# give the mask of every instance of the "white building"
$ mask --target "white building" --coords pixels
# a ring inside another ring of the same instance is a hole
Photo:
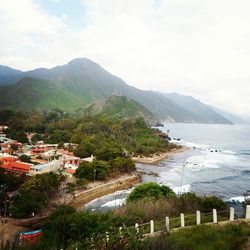
[[[61,160],[53,160],[53,161],[46,163],[33,166],[30,169],[30,174],[33,175],[47,173],[52,171],[56,171],[60,169],[63,169],[63,161]]]

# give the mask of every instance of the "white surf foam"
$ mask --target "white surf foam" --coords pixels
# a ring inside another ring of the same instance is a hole
[[[126,202],[126,198],[121,198],[123,199],[117,199],[110,201],[109,201],[104,204],[100,206],[102,207],[115,207],[124,205]]]
[[[245,202],[245,199],[250,199],[250,196],[245,196],[247,197],[242,196],[238,196],[236,197],[232,197],[226,201],[231,202],[237,202],[241,203]]]
[[[177,194],[181,194],[190,192],[191,188],[191,185],[189,184],[187,184],[182,186],[176,187],[172,187],[173,191]]]

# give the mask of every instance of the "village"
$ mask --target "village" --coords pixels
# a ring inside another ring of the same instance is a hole
[[[52,171],[56,172],[56,171],[60,170],[64,173],[67,178],[73,178],[73,175],[81,162],[93,162],[93,156],[86,158],[75,157],[72,151],[77,145],[75,144],[65,143],[59,148],[58,144],[46,144],[42,141],[37,141],[34,145],[32,142],[32,138],[35,134],[31,133],[26,135],[29,142],[28,144],[24,144],[15,140],[10,139],[12,138],[7,138],[4,131],[9,127],[4,125],[0,125],[0,163],[1,168],[8,172],[19,174],[25,174],[28,176],[32,176],[38,174],[47,173]]]

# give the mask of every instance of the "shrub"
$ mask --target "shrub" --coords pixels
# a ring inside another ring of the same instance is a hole
[[[142,199],[153,199],[155,200],[165,197],[171,198],[169,197],[175,197],[175,194],[172,189],[166,186],[162,186],[156,183],[150,182],[146,183],[145,183],[138,186],[132,191],[128,197],[127,201],[130,202],[130,201],[134,201]]]
[[[219,211],[227,210],[228,209],[228,205],[222,200],[215,196],[206,196],[208,197],[203,197],[202,200],[201,211],[204,212],[211,212],[212,209],[217,209]]]
[[[78,178],[84,178],[88,180],[94,180],[94,178],[97,180],[104,180],[107,176],[107,174],[109,166],[106,161],[99,161],[95,160],[95,161],[88,163],[82,163],[77,169],[75,175]]]

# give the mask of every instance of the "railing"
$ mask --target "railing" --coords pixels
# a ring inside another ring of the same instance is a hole
[[[150,220],[150,222],[140,224],[136,223],[134,227],[137,233],[139,233],[144,236],[151,235],[157,232],[168,231],[170,232],[178,229],[179,228],[183,228],[187,226],[193,226],[203,224],[216,224],[223,221],[231,222],[235,221],[235,209],[231,206],[230,209],[217,212],[217,210],[213,208],[212,212],[206,213],[202,213],[199,211],[196,212],[196,214],[186,215],[186,216],[181,212],[180,217],[172,218],[166,217],[160,220]],[[245,219],[250,219],[250,205],[246,205],[246,210]],[[122,226],[119,230],[122,231]]]
[[[239,220],[237,218],[235,221],[235,209],[231,207],[232,208],[222,211],[218,211],[215,209],[208,213],[202,213],[198,211],[194,214],[188,215],[180,214],[180,217],[174,218],[165,217],[159,220],[150,220],[150,222],[138,224],[136,222],[134,226],[126,227],[124,224],[124,227],[119,227],[119,231],[115,228],[109,232],[102,233],[94,236],[90,238],[90,245],[93,249],[97,249],[102,248],[104,243],[108,247],[109,245],[112,246],[112,244],[117,238],[117,234],[121,242],[122,241],[128,239],[129,237],[133,238],[136,234],[139,240],[149,236],[155,236],[163,232],[173,232],[179,229],[184,228],[190,226],[198,226],[202,224],[211,224],[215,225],[222,222],[229,223]],[[246,205],[246,210],[245,219],[250,220],[250,205]],[[116,233],[119,232],[119,234]]]

